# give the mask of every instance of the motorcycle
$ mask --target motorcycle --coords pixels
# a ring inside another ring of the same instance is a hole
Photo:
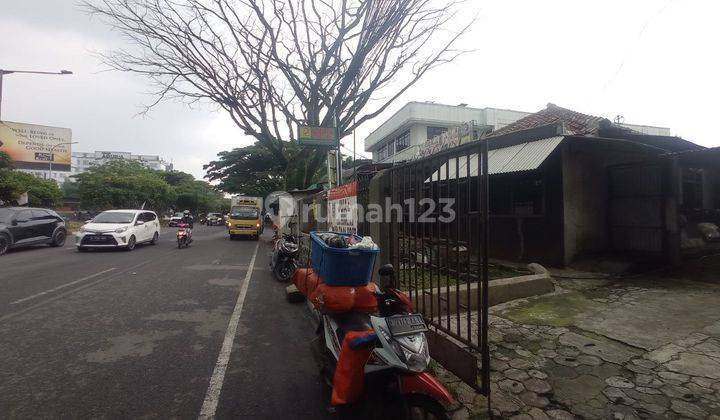
[[[290,280],[298,267],[297,261],[297,257],[299,250],[299,246],[296,239],[292,235],[284,234],[281,237],[275,241],[274,248],[270,264],[274,275],[278,281],[282,281],[285,282]]]
[[[327,384],[332,387],[344,337],[350,331],[373,331],[375,337],[374,348],[364,370],[364,396],[361,401],[339,409],[339,413],[347,418],[368,419],[435,419],[442,420],[449,419],[445,408],[454,403],[453,397],[439,381],[426,371],[430,360],[428,342],[424,333],[428,330],[422,315],[413,313],[412,302],[407,294],[395,289],[389,289],[384,292],[377,292],[378,315],[354,312],[330,315],[320,313],[317,309],[313,309],[314,318],[317,323],[317,335],[313,342],[313,353]],[[394,276],[394,268],[389,264],[380,268],[379,273],[382,277]]]
[[[178,248],[180,249],[184,247],[188,247],[192,240],[192,236],[189,224],[180,223],[178,226],[179,230],[177,232],[177,238]]]

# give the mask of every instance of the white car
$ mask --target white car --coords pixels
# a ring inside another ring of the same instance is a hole
[[[138,243],[148,243],[153,244],[157,243],[160,232],[160,224],[157,214],[151,211],[143,210],[109,210],[99,214],[81,228],[76,234],[76,244],[78,251],[85,251],[91,248],[113,248],[120,247],[129,251],[133,250]]]

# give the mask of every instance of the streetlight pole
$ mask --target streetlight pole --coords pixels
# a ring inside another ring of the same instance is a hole
[[[53,175],[52,165],[54,157],[53,154],[54,150],[59,146],[66,145],[78,144],[77,140],[76,142],[65,142],[59,143],[53,146],[50,150],[50,155],[51,153],[49,164],[49,176],[51,180],[53,179],[52,175]]]
[[[3,76],[15,73],[20,74],[30,74],[53,75],[69,75],[74,73],[72,71],[64,70],[57,72],[34,71],[20,70],[12,70],[0,69],[0,122],[2,119],[2,113],[1,115],[2,107],[2,96]]]

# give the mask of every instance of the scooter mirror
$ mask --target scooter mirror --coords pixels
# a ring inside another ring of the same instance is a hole
[[[394,268],[392,264],[388,264],[381,266],[378,272],[379,275],[384,277],[387,276],[393,276],[395,273]]]

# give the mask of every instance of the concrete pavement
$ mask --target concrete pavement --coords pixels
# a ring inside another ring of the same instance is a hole
[[[189,249],[176,249],[173,229],[167,229],[156,246],[140,246],[134,251],[76,252],[71,243],[60,249],[43,247],[12,252],[0,258],[0,408],[3,418],[94,418],[161,417],[198,418],[224,341],[228,343],[227,328],[247,276],[247,288],[224,376],[216,410],[217,418],[282,418],[315,419],[326,417],[327,398],[308,346],[313,334],[305,307],[287,305],[283,295],[284,286],[273,279],[267,267],[269,248],[267,236],[259,241],[230,241],[223,227],[197,227],[194,242]],[[258,254],[251,275],[246,276],[256,245]]]

